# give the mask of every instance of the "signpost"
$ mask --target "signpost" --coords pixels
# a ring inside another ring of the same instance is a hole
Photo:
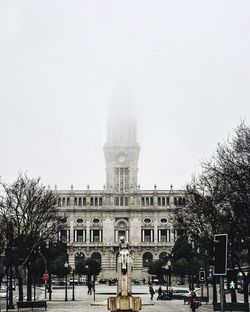
[[[220,276],[220,295],[221,311],[224,312],[225,308],[224,295],[224,278],[227,274],[227,251],[228,235],[226,234],[217,234],[215,235],[214,236],[214,254],[215,260],[214,273],[213,273],[216,277],[216,275]]]

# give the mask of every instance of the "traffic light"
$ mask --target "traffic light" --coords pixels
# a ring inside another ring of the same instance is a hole
[[[237,288],[237,271],[229,270],[227,272],[227,289],[229,290],[233,290]]]
[[[199,271],[199,281],[201,282],[205,282],[205,271]]]
[[[227,247],[228,235],[226,234],[217,234],[215,235],[214,236],[214,275],[227,275]]]

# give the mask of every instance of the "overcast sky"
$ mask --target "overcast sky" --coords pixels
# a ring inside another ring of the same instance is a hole
[[[30,177],[40,176],[44,184],[53,187],[56,183],[59,189],[68,189],[72,183],[76,189],[85,189],[88,183],[92,189],[101,189],[105,181],[105,165],[103,148],[106,138],[106,120],[110,99],[118,85],[122,97],[125,93],[136,106],[138,130],[138,140],[141,147],[138,178],[142,189],[152,188],[155,183],[159,189],[169,189],[171,182],[175,189],[183,187],[190,179],[192,174],[200,171],[200,160],[211,157],[218,142],[223,142],[243,118],[250,126],[250,1],[190,0],[168,0],[88,1],[38,0],[22,1],[0,0],[0,147],[0,174],[3,181],[12,182],[20,171],[26,171]]]

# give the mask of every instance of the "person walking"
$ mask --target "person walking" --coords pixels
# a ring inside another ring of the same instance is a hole
[[[91,295],[92,293],[92,287],[91,282],[88,282],[87,286],[88,288],[88,293],[86,294]]]
[[[161,300],[162,298],[162,292],[163,294],[161,287],[162,286],[159,286],[158,291],[158,295],[157,300]]]
[[[153,295],[154,297],[155,292],[152,285],[150,283],[149,290],[151,296],[151,300],[153,300]]]
[[[191,295],[189,299],[190,308],[192,309],[192,312],[196,312],[194,311],[198,308],[199,304],[199,301],[195,292],[193,291],[192,290]]]

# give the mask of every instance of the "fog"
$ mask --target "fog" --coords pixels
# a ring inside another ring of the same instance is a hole
[[[169,189],[172,183],[175,190],[182,187],[190,180],[192,173],[199,173],[201,160],[211,157],[216,148],[217,143],[225,141],[242,119],[250,126],[250,1],[194,1],[190,0],[138,1],[93,1],[32,0],[13,1],[1,0],[0,5],[0,144],[0,174],[3,181],[12,182],[20,172],[26,172],[31,177],[41,176],[44,185],[57,185],[59,189],[68,189],[72,183],[76,189],[85,189],[88,183],[92,189],[101,189],[105,183],[105,163],[103,149],[106,139],[107,118],[118,110],[126,115],[133,110],[136,117],[140,151],[138,179],[142,189],[150,189],[156,184],[158,189]]]

